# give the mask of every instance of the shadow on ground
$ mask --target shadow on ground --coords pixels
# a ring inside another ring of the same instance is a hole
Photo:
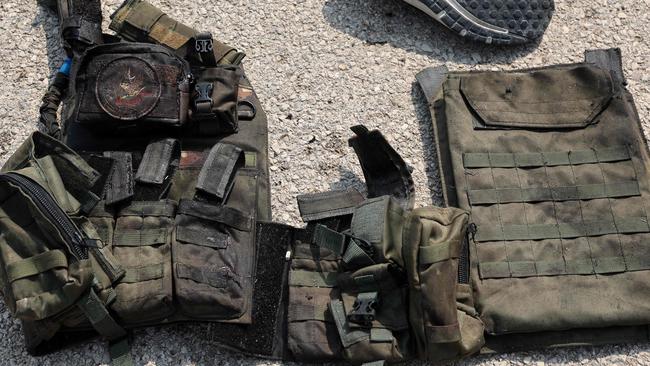
[[[534,51],[539,43],[511,47],[497,46],[488,46],[484,44],[467,41],[418,10],[400,0],[376,0],[372,1],[350,0],[327,0],[322,10],[325,20],[333,27],[343,32],[359,39],[369,44],[388,44],[408,51],[427,56],[436,61],[445,63],[450,62],[465,64],[477,64],[488,63],[507,64]]]

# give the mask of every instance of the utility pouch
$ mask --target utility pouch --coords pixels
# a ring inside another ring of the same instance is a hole
[[[402,362],[410,358],[412,345],[407,314],[407,298],[408,290],[404,282],[403,275],[398,267],[390,263],[382,263],[369,266],[356,271],[339,276],[338,282],[341,289],[341,297],[330,302],[329,307],[340,337],[344,350],[344,358],[354,364],[359,364],[367,362],[384,361],[391,363]]]
[[[288,338],[288,346],[296,360],[309,362],[324,361],[336,361],[341,359],[343,350],[333,318],[328,308],[330,302],[340,296],[336,281],[339,268],[339,258],[337,254],[326,248],[318,248],[306,243],[298,241],[293,245],[291,268],[289,274]]]
[[[117,293],[117,298],[112,307],[120,317],[125,324],[134,325],[160,320],[171,314],[174,310],[172,298],[172,283],[171,244],[176,204],[172,201],[162,200],[160,201],[134,201],[119,211],[117,215],[112,243],[113,253],[123,266],[126,272],[115,288]]]
[[[104,306],[115,298],[109,288],[124,275],[124,271],[106,248],[89,222],[75,216],[90,211],[98,202],[97,187],[102,187],[100,174],[66,146],[46,135],[35,132],[5,164],[0,175],[0,230],[3,234],[0,240],[0,282],[5,302],[12,313],[26,325],[27,343],[31,350],[52,337],[61,327],[92,326],[101,334],[111,339],[125,335],[123,329],[117,325]]]
[[[238,96],[239,82],[243,74],[241,68],[237,66],[216,66],[194,69],[194,75],[195,79],[191,110],[191,120],[200,135],[232,134],[238,131]]]
[[[99,130],[139,127],[180,127],[186,123],[189,105],[191,71],[187,62],[166,48],[158,45],[131,43],[112,43],[89,48],[83,56],[77,68],[73,70],[74,110],[72,114],[73,122],[87,124]]]
[[[231,320],[235,322],[250,323],[250,303],[252,296],[252,275],[253,267],[255,234],[253,217],[237,209],[193,200],[181,200],[176,221],[175,239],[173,245],[175,291],[181,311],[189,317],[199,319],[222,320]]]
[[[409,307],[410,321],[419,358],[431,361],[447,361],[457,359],[478,352],[484,343],[483,334],[484,326],[473,306],[471,288],[468,280],[467,245],[466,235],[468,218],[468,213],[459,209],[451,208],[430,208],[415,209],[409,216],[405,223],[403,254],[409,282]]]

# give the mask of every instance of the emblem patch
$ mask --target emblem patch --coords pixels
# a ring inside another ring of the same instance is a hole
[[[154,69],[144,60],[134,57],[124,57],[110,62],[101,70],[96,80],[96,93],[97,101],[103,110],[112,117],[122,120],[134,120],[144,117],[156,107],[161,94],[161,87],[159,79]]]

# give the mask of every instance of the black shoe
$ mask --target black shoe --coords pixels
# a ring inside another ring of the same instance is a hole
[[[554,0],[402,0],[421,10],[450,29],[471,40],[500,45],[509,44],[520,44],[536,40],[542,36],[551,19],[554,9]]]

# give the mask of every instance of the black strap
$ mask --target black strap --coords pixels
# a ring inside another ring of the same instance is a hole
[[[377,130],[369,131],[363,124],[350,128],[357,135],[349,140],[349,145],[353,148],[359,159],[364,175],[368,189],[368,198],[380,197],[386,195],[393,196],[404,209],[412,209],[414,205],[414,183],[409,169],[403,159],[390,145],[382,134]]]
[[[351,215],[355,207],[365,199],[356,189],[349,189],[347,190],[340,190],[311,194],[305,194],[297,196],[298,205],[302,219],[306,222],[346,215]]]
[[[611,48],[609,49],[586,50],[585,55],[585,62],[594,64],[602,69],[610,71],[616,89],[620,88],[621,85],[626,85],[627,83],[624,75],[621,52],[620,48]]]
[[[178,214],[183,214],[221,223],[242,231],[252,231],[253,219],[254,218],[234,208],[225,206],[221,206],[193,200],[181,200],[178,207]]]
[[[132,165],[132,155],[130,152],[114,151],[105,151],[104,156],[113,159],[113,166],[111,170],[110,177],[107,179],[105,187],[105,201],[106,205],[112,205],[132,198],[134,194],[134,183]]]
[[[242,150],[234,145],[222,143],[217,143],[211,150],[200,172],[196,186],[197,190],[218,199],[221,203],[225,201],[234,182],[234,178],[237,168],[244,164],[244,155]]]
[[[195,51],[200,57],[203,66],[216,66],[217,62],[214,51],[214,41],[211,32],[201,32],[196,35],[194,41]]]
[[[167,138],[150,143],[147,147],[142,158],[135,177],[135,180],[140,183],[151,184],[155,184],[159,185],[163,183],[171,166],[175,164],[177,165],[180,152],[180,145],[177,139]]]

